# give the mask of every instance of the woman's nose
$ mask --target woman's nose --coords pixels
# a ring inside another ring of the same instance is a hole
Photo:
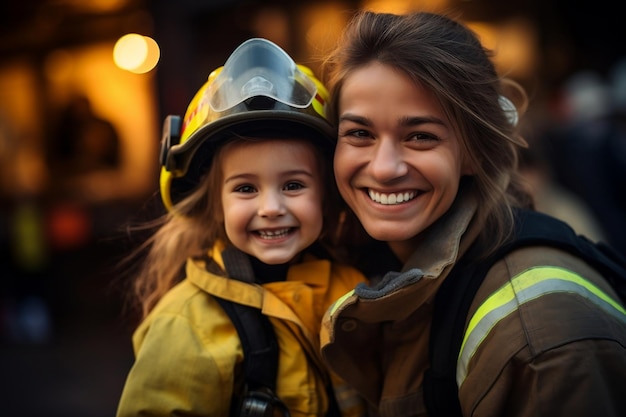
[[[380,141],[373,154],[369,164],[369,168],[372,176],[380,182],[387,182],[406,175],[408,171],[408,167],[404,160],[404,156],[402,148],[396,141],[389,139]]]

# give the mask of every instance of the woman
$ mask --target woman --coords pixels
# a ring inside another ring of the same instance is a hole
[[[333,370],[359,390],[382,416],[427,416],[423,378],[429,367],[428,347],[435,295],[453,267],[472,249],[471,260],[483,259],[501,247],[511,236],[517,211],[533,206],[517,174],[518,151],[527,144],[516,133],[518,113],[526,105],[523,91],[512,82],[499,78],[487,52],[468,28],[444,16],[427,13],[397,15],[360,12],[346,29],[343,39],[328,59],[333,116],[338,124],[338,141],[334,160],[336,179],[340,192],[370,237],[386,244],[396,262],[385,262],[386,269],[403,271],[386,275],[375,287],[360,286],[337,302],[325,317],[322,332],[322,354]],[[619,298],[601,275],[577,257],[557,249],[536,246],[519,249],[499,259],[489,271],[472,304],[466,323],[477,313],[489,312],[493,325],[484,330],[467,363],[457,368],[458,397],[463,416],[626,415],[623,387],[626,380],[626,314],[597,303],[581,287],[567,288],[565,275],[595,288],[611,301]],[[522,298],[515,279],[550,266],[554,280],[540,280],[527,288],[534,292],[532,298]],[[513,294],[507,315],[491,306],[504,289]],[[377,261],[371,257],[361,267],[367,272]]]

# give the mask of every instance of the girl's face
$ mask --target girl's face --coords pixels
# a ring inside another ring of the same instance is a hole
[[[221,193],[226,235],[236,247],[267,264],[280,264],[289,262],[304,249],[313,243],[321,233],[323,221],[322,206],[323,186],[315,149],[311,143],[299,140],[273,139],[264,139],[257,142],[242,142],[226,145],[220,161],[224,180]]]
[[[459,142],[434,95],[420,84],[416,84],[402,72],[377,62],[374,62],[353,72],[345,80],[339,99],[339,132],[334,161],[335,176],[340,193],[355,213],[366,230],[373,238],[389,242],[391,248],[401,260],[405,261],[412,252],[421,232],[442,216],[450,207],[457,193],[461,176],[471,172],[464,165]]]

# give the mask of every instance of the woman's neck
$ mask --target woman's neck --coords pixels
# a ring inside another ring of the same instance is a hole
[[[389,247],[394,254],[402,263],[402,264],[406,263],[411,256],[415,251],[423,239],[421,233],[409,239],[402,241],[392,241],[388,242]]]

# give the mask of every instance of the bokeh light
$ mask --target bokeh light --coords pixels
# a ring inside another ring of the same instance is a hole
[[[116,65],[120,68],[134,73],[141,74],[148,72],[156,66],[160,57],[160,50],[156,41],[152,38],[134,33],[130,33],[121,37],[115,44],[113,52],[113,58]]]

